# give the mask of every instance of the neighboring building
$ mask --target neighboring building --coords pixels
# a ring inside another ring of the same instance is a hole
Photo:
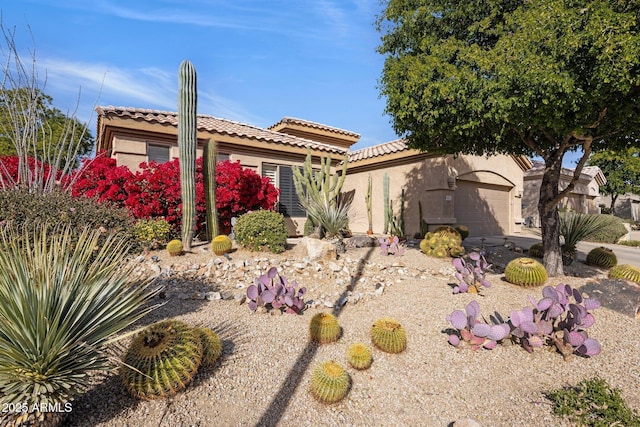
[[[640,221],[640,194],[627,193],[626,194],[618,196],[615,203],[615,216],[625,219],[630,219],[634,221]],[[608,208],[611,206],[611,198],[610,194],[605,196],[601,196],[601,204]]]
[[[422,205],[424,219],[431,229],[439,225],[467,224],[472,235],[501,235],[519,232],[523,221],[521,198],[524,192],[523,181],[525,171],[531,167],[530,160],[521,156],[449,156],[433,155],[408,148],[402,139],[350,152],[349,148],[360,138],[356,133],[300,119],[286,118],[266,129],[205,115],[198,115],[198,139],[200,147],[209,138],[216,140],[219,158],[237,161],[264,176],[268,176],[280,190],[279,210],[285,214],[290,235],[302,235],[306,215],[299,205],[292,178],[292,167],[302,165],[309,148],[317,165],[322,156],[331,156],[334,168],[349,154],[349,164],[343,191],[356,190],[349,227],[355,232],[367,232],[368,224],[364,199],[369,173],[372,177],[373,231],[382,234],[384,225],[383,177],[386,172],[390,177],[390,197],[394,202],[394,213],[399,216],[401,192],[405,189],[405,234],[412,235],[420,230],[418,202]],[[177,113],[142,109],[114,107],[98,107],[97,146],[122,164],[135,171],[142,161],[167,161],[178,157],[177,138]]]
[[[600,186],[606,184],[606,179],[601,170],[596,166],[588,166],[583,168],[582,172],[573,190],[558,204],[558,208],[565,208],[576,212],[593,214],[600,213]],[[540,227],[540,220],[538,212],[538,204],[541,184],[544,171],[544,164],[540,162],[534,162],[532,168],[525,172],[524,179],[524,193],[522,201],[523,205],[522,210],[525,221],[535,227]],[[560,189],[564,189],[568,185],[572,178],[574,173],[574,169],[562,168],[560,179]]]

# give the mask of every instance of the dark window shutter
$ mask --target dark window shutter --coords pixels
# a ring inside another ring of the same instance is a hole
[[[306,216],[305,210],[300,206],[299,199],[295,190],[292,168],[288,166],[279,165],[279,188],[280,192],[279,199],[279,211],[284,215],[288,217],[302,217]]]

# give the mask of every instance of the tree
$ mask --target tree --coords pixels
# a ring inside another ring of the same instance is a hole
[[[640,148],[636,147],[620,151],[604,151],[593,154],[588,161],[588,165],[600,167],[608,182],[599,188],[602,194],[611,196],[610,212],[615,215],[615,204],[618,197],[627,193],[640,193]]]
[[[545,164],[538,208],[542,224],[545,266],[551,276],[562,274],[559,219],[556,204],[572,190],[590,154],[605,149],[624,149],[632,146],[640,134],[640,1],[487,0],[388,0],[385,8],[377,20],[377,29],[383,35],[378,51],[386,56],[380,83],[381,94],[386,97],[386,109],[398,134],[405,137],[410,147],[435,153],[480,155],[505,154],[540,156]],[[582,151],[570,184],[560,191],[559,180],[564,154],[573,151]]]
[[[86,125],[81,123],[77,118],[67,116],[60,110],[51,106],[53,99],[49,96],[43,93],[37,88],[32,91],[27,88],[9,89],[0,90],[0,155],[9,156],[18,154],[15,142],[15,138],[12,132],[16,114],[25,114],[24,108],[35,108],[35,115],[38,119],[38,126],[41,126],[43,131],[34,135],[37,140],[31,141],[27,150],[29,154],[41,158],[46,155],[45,150],[49,148],[48,142],[55,141],[60,145],[55,149],[63,153],[61,163],[79,164],[79,157],[89,154],[93,149],[95,141],[91,134],[86,129]],[[75,144],[79,144],[77,152],[68,150]],[[66,156],[75,156],[70,159]],[[33,99],[29,100],[30,95]]]

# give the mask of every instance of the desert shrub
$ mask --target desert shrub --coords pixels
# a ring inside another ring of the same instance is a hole
[[[236,241],[243,247],[253,250],[262,250],[267,249],[272,252],[277,253],[283,252],[286,248],[287,231],[283,215],[274,211],[262,210],[258,210],[241,215],[236,222],[234,229]]]
[[[137,221],[134,226],[134,231],[137,237],[143,246],[147,248],[156,249],[161,245],[164,245],[170,238],[172,229],[171,225],[163,218],[155,218],[153,219],[142,219]]]
[[[622,240],[616,243],[622,245],[626,246],[639,247],[640,247],[640,240]]]
[[[621,395],[620,390],[610,387],[604,379],[596,377],[591,379],[581,381],[575,386],[554,390],[546,393],[546,397],[552,402],[554,415],[565,417],[570,421],[582,426],[640,426],[640,416],[632,409],[628,405]]]
[[[80,231],[86,228],[100,231],[101,235],[98,240],[100,247],[104,242],[109,234],[118,233],[132,242],[130,249],[133,253],[141,249],[134,231],[134,222],[126,209],[119,208],[109,203],[97,203],[93,200],[83,197],[75,198],[68,192],[59,190],[44,194],[31,193],[27,190],[5,190],[0,192],[0,219],[13,226],[18,227],[25,225],[47,224],[47,230],[52,231],[57,225],[69,225],[72,229]]]
[[[628,233],[623,220],[617,217],[610,215],[597,215],[602,218],[602,224],[597,230],[583,239],[586,241],[601,243],[608,243],[612,244],[617,242],[620,238]]]

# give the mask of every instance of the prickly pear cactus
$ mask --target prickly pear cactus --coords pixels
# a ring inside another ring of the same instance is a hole
[[[313,396],[319,401],[323,403],[334,403],[343,399],[348,392],[351,384],[350,378],[347,372],[336,362],[331,360],[320,364],[314,369],[311,380],[310,386],[310,390]]]
[[[213,252],[217,255],[222,255],[231,251],[232,247],[232,240],[228,236],[224,235],[219,235],[212,239],[211,244],[211,248]]]
[[[123,359],[120,375],[127,390],[135,397],[147,400],[169,396],[185,389],[196,373],[201,363],[203,352],[202,340],[198,331],[182,321],[168,320],[150,325],[133,339]]]
[[[374,323],[371,330],[371,338],[374,345],[381,350],[390,353],[400,353],[406,349],[407,342],[406,333],[403,327],[394,319],[386,317],[388,318],[381,318]]]
[[[314,315],[310,322],[309,329],[310,335],[310,339],[321,344],[329,343],[337,341],[340,337],[341,329],[335,316],[329,313],[319,313]]]
[[[196,328],[196,330],[200,335],[203,347],[203,353],[201,365],[202,367],[207,368],[213,366],[221,356],[222,352],[222,343],[218,335],[212,330],[209,328],[204,327],[200,328]]]
[[[372,363],[372,354],[370,348],[364,344],[359,342],[355,343],[348,347],[347,352],[347,360],[350,365],[354,368],[360,370],[368,369]]]
[[[629,280],[640,284],[640,268],[627,264],[623,264],[615,266],[609,270],[608,278]]]
[[[537,258],[543,258],[544,254],[544,252],[543,243],[538,243],[532,244],[528,251],[529,255],[529,256]]]
[[[534,259],[525,257],[520,257],[509,262],[505,268],[504,272],[506,281],[513,284],[526,287],[542,286],[547,280],[547,273],[543,265]]]
[[[614,252],[610,249],[603,247],[598,247],[591,250],[587,255],[586,260],[586,264],[596,266],[607,268],[614,267],[617,263],[617,258]]]
[[[180,240],[174,239],[176,240],[172,240],[166,245],[166,249],[170,256],[177,256],[182,254],[184,250],[183,244]]]

